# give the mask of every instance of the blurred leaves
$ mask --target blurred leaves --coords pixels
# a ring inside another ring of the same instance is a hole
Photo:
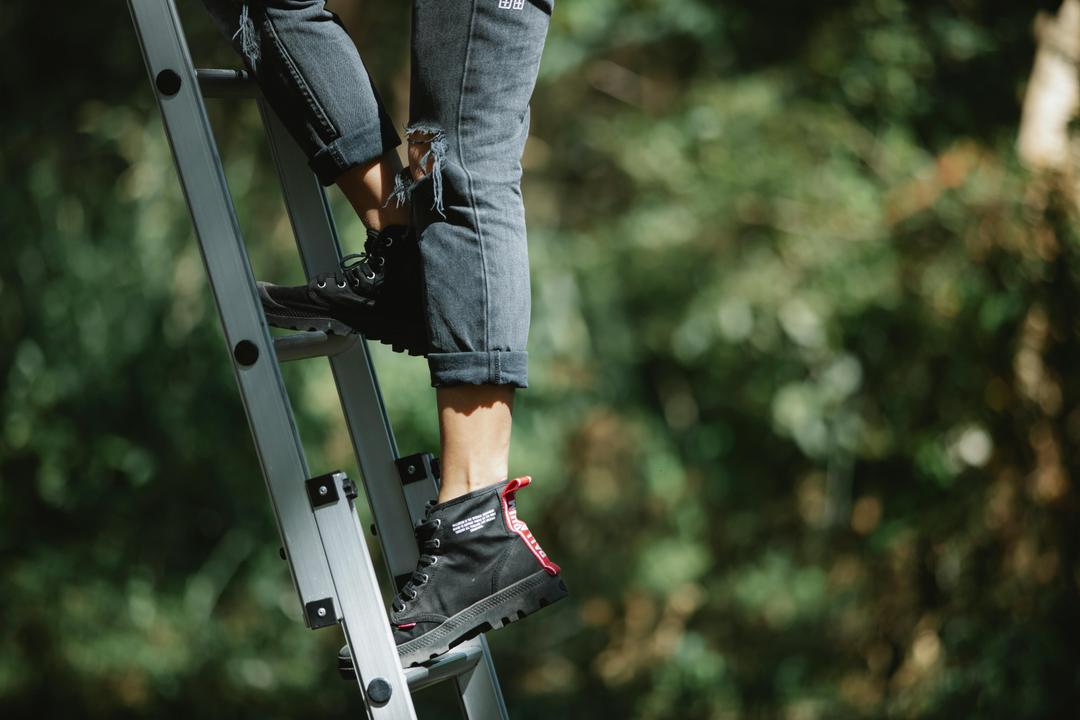
[[[1050,2],[851,0],[839,3],[559,0],[532,111],[532,135],[524,157],[533,275],[530,388],[518,398],[512,471],[534,475],[522,512],[567,575],[573,599],[492,638],[513,717],[767,718],[924,717],[1067,717],[1079,698],[1080,561],[1074,480],[1080,461],[1080,396],[1076,384],[1080,271],[1075,205],[1051,179],[1025,175],[1013,155],[1021,92],[1034,55],[1030,22]],[[60,14],[24,2],[5,11],[3,82],[10,98],[0,159],[4,261],[0,269],[0,569],[6,604],[0,631],[0,708],[10,717],[285,717],[358,713],[358,693],[334,677],[337,634],[302,629],[193,236],[131,28],[120,10],[73,6]],[[257,274],[282,282],[301,278],[253,108],[214,104],[210,109]],[[313,467],[353,466],[325,365],[285,368]],[[370,2],[339,3],[390,105],[404,106],[405,10]],[[438,436],[425,366],[374,350],[402,451],[434,449]],[[195,3],[180,3],[192,47],[202,64],[234,63]],[[429,718],[456,713],[435,690],[419,695]],[[346,244],[361,235],[345,204],[333,196]]]

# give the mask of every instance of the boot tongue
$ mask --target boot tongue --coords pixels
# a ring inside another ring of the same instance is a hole
[[[374,282],[376,275],[375,270],[372,266],[372,262],[373,256],[366,252],[349,256],[342,260],[342,272],[352,286],[368,285]]]

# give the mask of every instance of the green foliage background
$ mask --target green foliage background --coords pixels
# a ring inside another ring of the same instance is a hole
[[[713,0],[557,0],[525,161],[534,293],[530,389],[519,396],[511,471],[535,476],[521,510],[568,577],[573,599],[491,638],[513,718],[1073,718],[1080,695],[1080,550],[1075,479],[1080,463],[1080,391],[1074,378],[1080,340],[1080,248],[1075,210],[1050,182],[1021,172],[1014,153],[1021,94],[1034,56],[1031,21],[1044,2],[891,0],[717,2]],[[333,675],[337,633],[305,631],[277,546],[273,524],[185,208],[130,24],[121,3],[18,3],[0,13],[5,107],[0,145],[0,589],[0,714],[6,717],[227,718],[347,717],[359,714],[357,693]],[[257,275],[281,281],[302,279],[253,107],[210,106]],[[406,120],[408,3],[331,2],[346,20],[400,124]],[[353,467],[323,362],[286,370],[314,468]],[[376,357],[403,452],[438,447],[425,364],[379,349]],[[196,1],[179,2],[200,65],[236,65]],[[419,695],[427,717],[454,717],[444,689]],[[342,236],[357,246],[361,228],[335,194]]]

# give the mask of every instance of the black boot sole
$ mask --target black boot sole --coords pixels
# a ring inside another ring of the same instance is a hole
[[[354,334],[359,334],[359,331],[344,323],[329,317],[309,317],[301,318],[268,312],[264,310],[268,324],[277,328],[301,331],[318,332],[342,336]],[[395,352],[406,353],[411,356],[423,356],[424,353],[402,343],[365,334],[365,339],[376,340],[385,345],[389,345]]]
[[[398,646],[398,653],[403,667],[417,666],[436,658],[458,645],[489,630],[502,628],[566,597],[569,592],[560,575],[552,576],[545,571],[539,571],[495,593],[450,617],[440,625],[421,636]],[[344,679],[356,681],[351,655],[346,654],[347,646],[337,660],[339,672]]]
[[[353,334],[358,334],[358,331],[341,322],[329,317],[306,317],[302,318],[265,312],[268,324],[276,328],[296,330],[303,332],[322,332],[330,334],[343,336]]]

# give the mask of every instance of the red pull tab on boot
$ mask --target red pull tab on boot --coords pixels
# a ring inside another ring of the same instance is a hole
[[[505,519],[508,529],[514,532],[524,541],[543,568],[548,574],[553,576],[559,574],[561,568],[550,560],[530,531],[525,522],[519,519],[517,515],[515,496],[517,491],[531,483],[531,476],[522,476],[509,481],[501,493],[501,500]]]

